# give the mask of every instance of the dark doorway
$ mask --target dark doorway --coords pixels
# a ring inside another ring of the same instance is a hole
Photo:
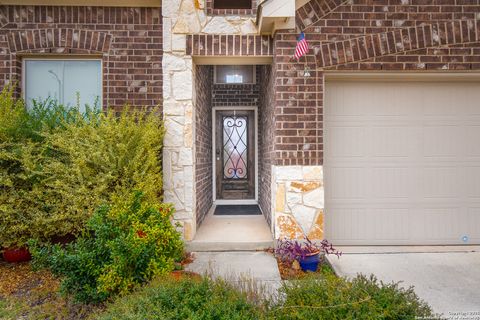
[[[256,175],[255,158],[255,116],[254,111],[240,110],[222,110],[216,112],[215,134],[216,144],[215,148],[216,184],[216,199],[221,200],[234,200],[255,199],[255,179]]]
[[[214,0],[214,9],[252,9],[252,1],[250,0]]]

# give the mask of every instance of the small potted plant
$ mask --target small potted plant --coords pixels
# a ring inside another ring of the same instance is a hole
[[[315,243],[306,237],[304,241],[292,240],[281,240],[275,251],[276,255],[280,257],[282,260],[291,264],[295,261],[298,261],[302,270],[316,272],[321,259],[322,254],[333,254],[340,258],[341,253],[333,247],[333,245],[326,240],[324,240],[318,244]]]

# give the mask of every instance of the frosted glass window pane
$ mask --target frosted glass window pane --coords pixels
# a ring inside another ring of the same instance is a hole
[[[226,83],[230,84],[233,83],[244,84],[248,84],[255,83],[254,66],[248,65],[242,66],[238,66],[226,65],[224,66],[216,66],[216,83]]]
[[[48,98],[56,100],[60,103],[72,107],[77,106],[77,92],[79,96],[79,101],[80,111],[85,111],[85,105],[101,107],[101,92],[102,88],[101,69],[101,62],[98,60],[25,60],[25,99],[29,108],[33,105],[33,100],[43,101]]]

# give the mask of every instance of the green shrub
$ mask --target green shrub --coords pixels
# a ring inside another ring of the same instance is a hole
[[[38,268],[49,268],[57,276],[62,277],[62,289],[65,293],[73,294],[76,300],[83,302],[97,302],[102,301],[115,294],[125,294],[137,285],[145,282],[155,276],[165,274],[173,270],[175,261],[181,259],[183,251],[183,246],[180,235],[175,229],[171,222],[174,209],[169,205],[164,204],[156,205],[148,201],[142,193],[137,192],[127,201],[121,200],[110,206],[102,205],[88,221],[85,234],[74,242],[63,247],[56,245],[39,246],[32,242],[31,248],[34,264]]]
[[[331,274],[326,274],[320,278],[313,277],[306,280],[296,281],[282,285],[281,294],[286,298],[281,304],[273,307],[269,316],[275,319],[359,319],[417,319],[417,317],[428,317],[433,315],[429,306],[418,298],[412,288],[404,289],[393,283],[387,284],[380,282],[373,276],[367,277],[360,275],[349,281]]]
[[[137,319],[182,320],[186,319],[193,320],[207,319],[224,320],[237,320],[262,319],[264,314],[261,308],[248,301],[246,294],[240,292],[221,280],[213,280],[206,278],[201,280],[189,279],[175,280],[167,278],[155,279],[152,283],[131,295],[119,299],[109,306],[104,314],[97,318],[101,320],[126,319],[132,320]]]
[[[124,111],[119,116],[110,111],[105,113],[88,111],[84,114],[80,113],[77,108],[68,109],[51,101],[36,104],[31,110],[26,110],[22,102],[12,98],[12,89],[5,88],[0,95],[0,247],[23,246],[30,237],[46,243],[54,236],[61,236],[70,234],[79,235],[96,207],[102,203],[125,197],[132,190],[142,190],[149,200],[160,202],[162,186],[161,163],[160,159],[163,137],[163,125],[158,115],[142,110],[131,112]]]

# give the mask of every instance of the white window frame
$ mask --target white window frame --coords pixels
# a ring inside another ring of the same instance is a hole
[[[26,61],[43,61],[47,60],[58,61],[82,61],[91,60],[100,61],[100,71],[101,83],[99,105],[99,110],[102,111],[103,109],[104,84],[103,83],[104,78],[103,65],[103,59],[97,56],[91,57],[93,56],[57,56],[51,57],[47,55],[39,55],[35,56],[26,56],[22,58],[21,85],[21,95],[23,100],[26,101],[26,95],[25,97],[26,91]]]
[[[224,82],[219,83],[217,80],[217,69],[218,65],[214,65],[214,84],[225,85],[252,85],[257,84],[256,67],[256,65],[247,65],[252,67],[253,75],[253,80],[252,82],[238,83],[222,83]],[[232,66],[230,65],[219,65],[222,66]],[[242,65],[240,66],[244,66],[246,65]]]

